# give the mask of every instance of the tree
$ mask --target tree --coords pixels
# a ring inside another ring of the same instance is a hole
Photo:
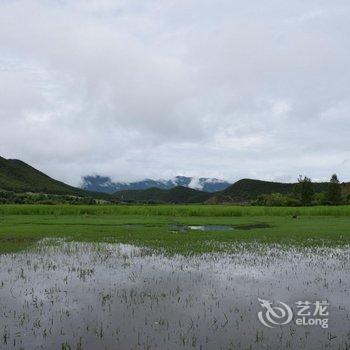
[[[303,177],[302,176],[301,174],[298,179],[298,183],[296,186],[295,191],[303,205],[311,204],[314,194],[314,190],[312,182],[310,178],[306,177],[307,176]]]
[[[333,174],[330,180],[330,183],[329,183],[326,197],[328,202],[332,204],[337,204],[341,203],[342,199],[341,187],[340,183],[336,174]]]

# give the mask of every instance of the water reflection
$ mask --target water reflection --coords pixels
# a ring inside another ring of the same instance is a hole
[[[197,348],[202,349],[242,349],[281,348],[300,349],[345,348],[349,341],[350,310],[349,247],[339,248],[302,248],[296,249],[254,244],[236,245],[236,253],[224,254],[209,254],[193,257],[159,255],[130,245],[81,243],[58,241],[44,241],[33,251],[0,256],[0,348],[51,349],[167,349]],[[280,300],[291,305],[298,300],[329,300],[330,326],[327,330],[319,327],[301,327],[291,323],[285,326],[269,329],[259,323],[257,314],[260,309],[258,298]]]

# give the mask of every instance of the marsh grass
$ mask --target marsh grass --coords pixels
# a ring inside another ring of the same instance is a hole
[[[0,215],[98,215],[131,215],[154,216],[193,217],[233,217],[256,216],[289,216],[293,215],[306,216],[346,216],[350,217],[350,205],[346,206],[323,206],[301,207],[275,207],[253,206],[221,205],[0,205]]]
[[[340,246],[350,243],[350,219],[345,216],[302,216],[296,220],[288,216],[243,216],[239,217],[219,216],[206,217],[202,216],[128,215],[32,215],[12,215],[0,215],[0,253],[20,250],[26,248],[42,238],[68,238],[75,241],[96,242],[116,242],[136,245],[173,253],[187,254],[197,254],[221,251],[223,246],[230,247],[230,243],[245,242],[276,243],[289,245],[312,246]],[[228,230],[218,230],[198,231],[194,230],[176,231],[174,227],[202,226],[205,225],[229,226]],[[249,230],[245,229],[249,226]]]

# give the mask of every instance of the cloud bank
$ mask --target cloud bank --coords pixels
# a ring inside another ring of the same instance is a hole
[[[53,176],[74,185],[78,184],[82,175],[97,173],[110,176],[115,180],[135,180],[147,177],[172,177],[178,174],[222,178],[233,180],[243,177],[288,181],[295,180],[300,172],[318,180],[327,178],[336,171],[343,180],[350,180],[350,17],[350,1],[333,0],[289,1],[274,0],[234,1],[181,0],[171,1],[150,0],[146,1],[127,0],[13,1],[1,0],[0,5],[0,155],[24,160]]]

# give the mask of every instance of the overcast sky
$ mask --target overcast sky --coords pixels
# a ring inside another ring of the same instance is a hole
[[[286,181],[295,180],[299,174],[305,174],[316,180],[327,179],[336,171],[342,180],[350,180],[350,0],[128,0],[23,0],[0,0],[0,156],[21,159],[54,177],[74,185],[79,184],[82,175],[92,174],[109,175],[115,180],[133,180],[145,178],[165,178],[177,175],[212,176],[232,181],[244,177]]]

